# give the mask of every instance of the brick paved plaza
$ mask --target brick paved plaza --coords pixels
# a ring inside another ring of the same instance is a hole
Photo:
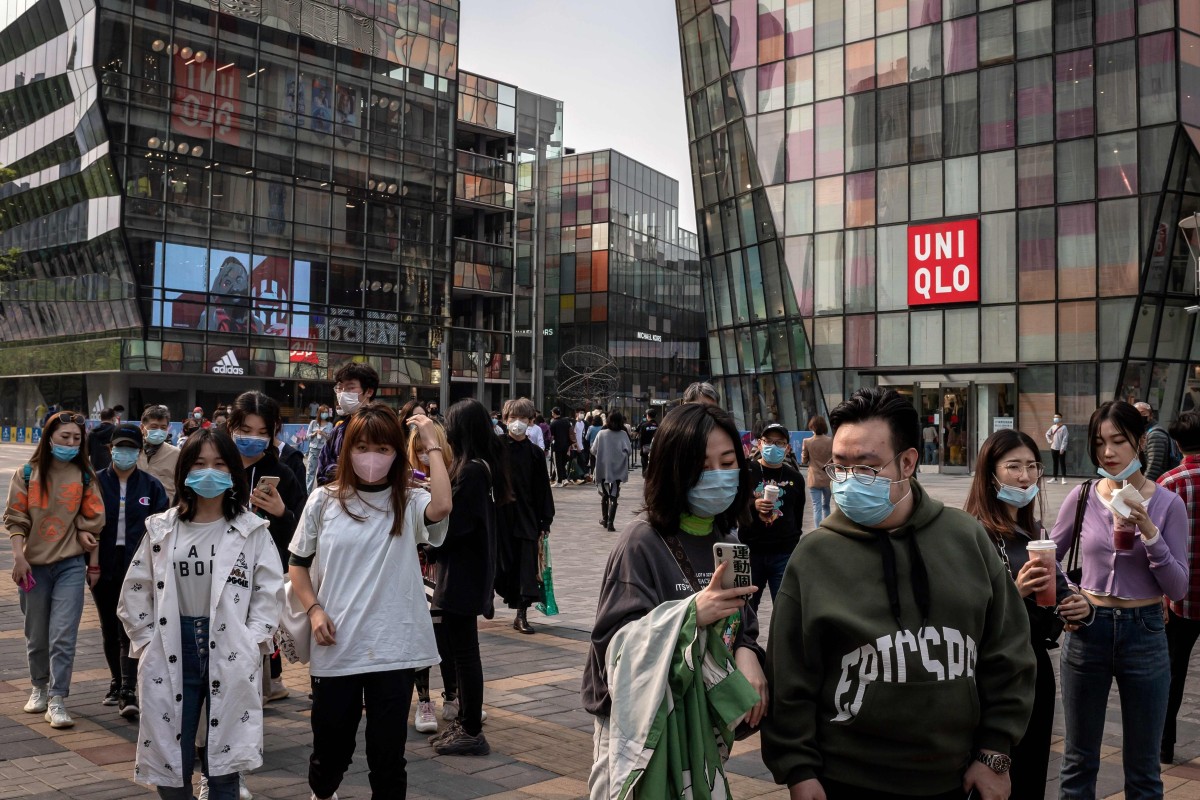
[[[485,758],[437,757],[410,725],[407,754],[411,798],[576,798],[586,796],[586,776],[591,760],[591,719],[579,708],[578,691],[599,580],[615,534],[604,533],[597,523],[599,502],[591,487],[555,489],[558,513],[553,542],[560,615],[549,620],[533,613],[537,636],[521,636],[510,629],[511,615],[502,609],[495,621],[480,626],[489,719],[483,728],[494,752]],[[70,798],[88,800],[149,796],[131,780],[136,726],[100,704],[108,680],[95,612],[90,600],[86,604],[69,707],[76,720],[75,728],[54,732],[40,716],[21,713],[29,688],[16,586],[6,576],[12,565],[7,539],[0,546],[0,704],[0,798]],[[293,695],[266,708],[265,765],[247,779],[256,798],[307,798],[306,769],[310,738],[306,670],[285,664],[284,677]],[[1178,762],[1164,777],[1168,798],[1200,798],[1200,658],[1194,658],[1188,693],[1179,726]],[[772,783],[759,755],[757,736],[737,745],[729,767],[734,798],[785,798],[787,793]],[[1114,690],[1106,727],[1106,746],[1099,797],[1121,798],[1119,710]],[[935,496],[959,506],[967,493],[967,477],[929,476],[925,482]],[[359,747],[351,771],[338,794],[345,800],[369,797],[360,731]],[[13,469],[28,458],[32,448],[7,444],[0,448],[0,487],[7,487]],[[634,514],[641,480],[635,471],[620,509],[618,528]],[[1050,519],[1070,487],[1047,487]],[[1050,783],[1046,797],[1057,796],[1057,782]],[[763,616],[769,619],[769,596],[764,601]],[[1056,776],[1059,763],[1052,759],[1050,772]],[[1053,747],[1061,752],[1061,736]]]

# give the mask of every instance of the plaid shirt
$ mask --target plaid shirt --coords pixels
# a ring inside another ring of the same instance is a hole
[[[1188,538],[1189,580],[1188,592],[1183,600],[1172,602],[1171,608],[1179,616],[1193,620],[1200,620],[1200,455],[1186,455],[1180,465],[1159,477],[1158,484],[1175,492],[1183,499],[1189,516],[1190,526]]]

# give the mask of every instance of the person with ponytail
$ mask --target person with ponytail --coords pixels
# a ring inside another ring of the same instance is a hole
[[[1012,750],[1011,798],[1042,798],[1045,792],[1056,698],[1055,678],[1048,649],[1055,647],[1064,623],[1077,623],[1090,615],[1091,607],[1080,594],[1071,589],[1061,569],[1050,570],[1028,555],[1028,543],[1046,535],[1041,519],[1045,511],[1040,492],[1044,471],[1037,445],[1027,433],[1010,429],[996,431],[984,442],[976,461],[976,471],[964,510],[980,520],[1014,580],[1027,612],[1037,668],[1033,712],[1023,737]],[[1055,607],[1039,606],[1036,596],[1054,585]]]

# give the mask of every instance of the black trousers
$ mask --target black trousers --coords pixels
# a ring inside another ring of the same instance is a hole
[[[554,449],[553,454],[555,469],[555,477],[558,482],[562,482],[567,480],[567,465],[570,458],[570,452]]]
[[[452,674],[457,687],[459,703],[459,722],[467,733],[474,736],[480,733],[482,725],[481,719],[483,702],[484,682],[479,646],[477,616],[442,611],[442,622],[434,626],[439,654],[442,659],[444,682],[448,673]]]
[[[104,656],[110,671],[111,680],[117,683],[120,689],[132,690],[136,689],[138,661],[129,657],[130,642],[122,624],[117,616],[117,609],[124,575],[103,576],[90,591],[97,609],[101,628]]]
[[[355,750],[357,729],[365,708],[366,720],[366,755],[373,800],[405,800],[407,791],[406,761],[404,754],[413,686],[413,670],[394,670],[335,677],[313,677],[311,681],[313,700],[311,723],[313,734],[313,751],[310,757],[308,780],[310,788],[318,798],[330,798],[339,787]]]
[[[1200,621],[1180,617],[1171,610],[1166,630],[1171,667],[1171,682],[1168,699],[1167,715],[1162,740],[1163,747],[1173,747],[1176,742],[1176,719],[1181,707],[1190,656],[1200,634]]]
[[[821,783],[826,795],[827,800],[916,800],[920,798],[927,800],[963,800],[965,793],[960,789],[937,795],[902,795],[877,791],[821,779]],[[1014,793],[1009,796],[1014,800],[1019,797]]]
[[[1056,690],[1052,661],[1045,645],[1039,642],[1033,645],[1036,662],[1035,695],[1032,715],[1022,740],[1011,751],[1013,765],[1010,772],[1011,786],[1010,798],[1035,798],[1039,800],[1044,797],[1048,768],[1054,716]]]
[[[1053,478],[1066,477],[1065,452],[1057,450],[1051,450],[1053,467]]]

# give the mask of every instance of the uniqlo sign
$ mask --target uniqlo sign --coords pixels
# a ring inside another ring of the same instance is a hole
[[[979,237],[978,218],[951,222],[908,226],[908,301],[910,306],[975,302],[979,302]]]

